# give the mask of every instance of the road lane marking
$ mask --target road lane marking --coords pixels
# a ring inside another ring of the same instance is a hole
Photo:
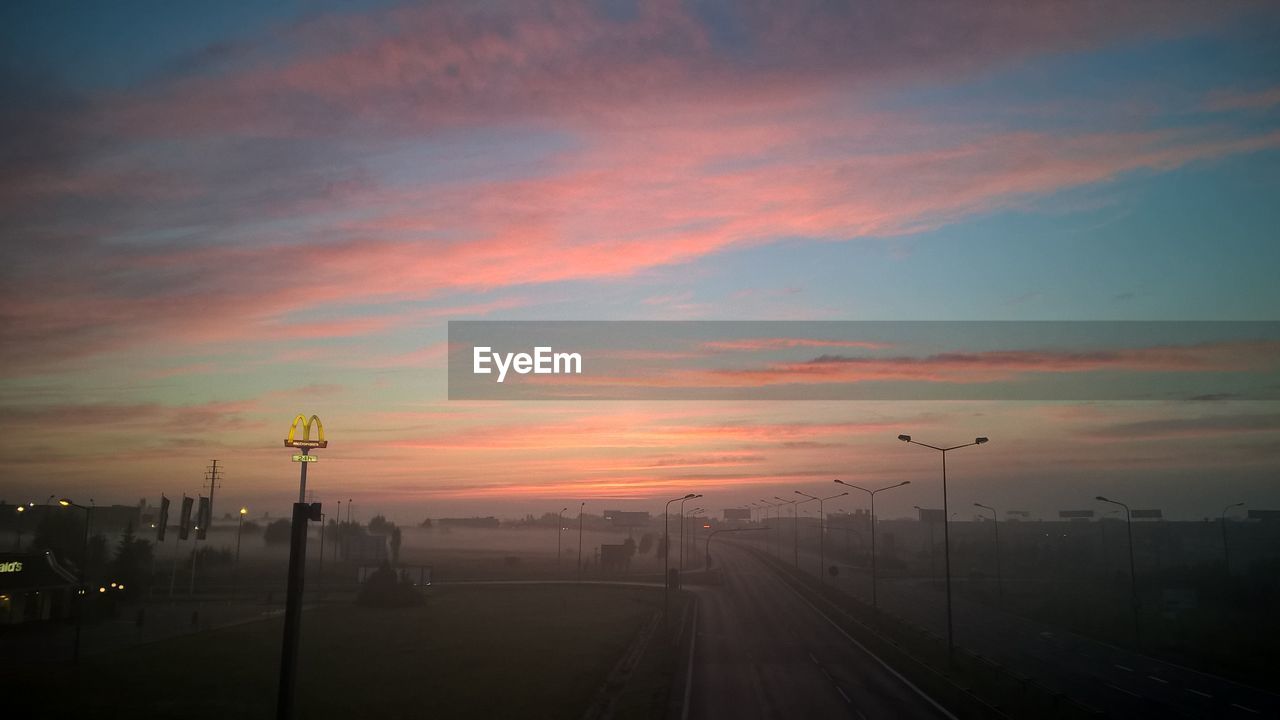
[[[1239,704],[1234,703],[1230,706],[1255,715],[1260,714],[1259,711],[1253,709]]]
[[[1107,683],[1107,687],[1109,687],[1115,690],[1120,692],[1131,696],[1137,698],[1141,697],[1139,694],[1120,687],[1110,683]]]
[[[1129,672],[1133,672],[1132,668],[1120,664],[1116,664],[1113,666],[1123,671]]]
[[[776,572],[772,574],[778,582],[798,597],[800,601],[806,604],[850,642],[929,704],[945,717],[951,720],[958,720],[955,715],[918,687],[877,655],[872,652],[802,594],[788,583],[780,578]]]
[[[1185,688],[1187,692],[1192,693],[1205,698],[1211,698],[1214,697],[1210,694],[1206,693],[1193,689],[1189,688]]]
[[[836,689],[847,704],[853,704],[850,698],[840,686],[836,684]]]
[[[821,664],[818,660],[814,655],[814,654],[810,652],[809,656],[812,662],[816,665],[822,666],[821,665]]]
[[[1153,675],[1148,675],[1147,677],[1152,680],[1159,683],[1167,685],[1170,682],[1168,681]]]

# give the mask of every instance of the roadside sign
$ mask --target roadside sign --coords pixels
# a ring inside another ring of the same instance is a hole
[[[292,462],[314,462],[318,461],[318,457],[316,456],[301,454],[296,454],[292,456]]]

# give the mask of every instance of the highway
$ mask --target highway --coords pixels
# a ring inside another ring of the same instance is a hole
[[[717,547],[715,558],[723,573],[723,584],[691,587],[699,599],[693,654],[688,717],[697,719],[796,718],[858,718],[862,720],[927,718],[933,720],[952,717],[849,638],[770,569],[743,550],[726,543]]]
[[[961,597],[955,597],[956,644],[1010,668],[1111,717],[1124,718],[1148,717],[1197,719],[1280,717],[1280,695],[1174,664],[1085,637]],[[926,580],[882,579],[879,585],[880,605],[887,613],[927,628],[940,637],[945,634],[945,605],[940,586]],[[870,604],[870,587],[868,574],[840,563],[840,573],[832,585]],[[817,555],[801,550],[799,568],[811,573],[818,567]],[[785,549],[781,558],[791,563],[793,554]]]

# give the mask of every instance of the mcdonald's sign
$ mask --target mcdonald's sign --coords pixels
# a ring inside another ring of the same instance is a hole
[[[303,415],[299,413],[292,422],[287,439],[283,442],[286,447],[303,448],[327,448],[327,442],[324,438],[324,431],[323,426],[318,416],[313,415],[308,419]],[[296,438],[298,428],[301,423],[303,431],[301,440]],[[311,439],[313,422],[315,427],[317,435],[316,439]]]

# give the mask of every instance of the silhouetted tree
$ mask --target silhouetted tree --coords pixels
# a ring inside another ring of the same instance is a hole
[[[125,597],[131,599],[140,595],[150,583],[149,569],[152,559],[152,545],[149,541],[137,538],[134,534],[133,524],[129,523],[117,545],[114,557],[109,567],[110,580],[124,584],[125,588],[124,593]]]
[[[356,604],[369,607],[403,607],[419,605],[423,603],[423,597],[412,584],[405,575],[398,575],[385,560],[380,567],[364,581],[357,596]]]
[[[643,555],[648,553],[653,550],[656,538],[656,536],[652,533],[644,533],[641,538],[639,543],[638,552]]]
[[[393,527],[390,538],[390,544],[392,560],[392,565],[398,565],[402,541],[402,530],[398,527]]]
[[[368,524],[368,532],[371,534],[380,534],[385,535],[390,533],[395,526],[395,524],[388,520],[385,516],[378,514],[371,519]]]
[[[278,519],[268,524],[263,535],[264,541],[268,544],[286,544],[290,542],[291,530],[291,521],[283,519]]]

